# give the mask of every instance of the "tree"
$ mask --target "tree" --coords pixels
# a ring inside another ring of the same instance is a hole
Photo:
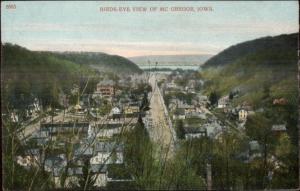
[[[185,133],[183,125],[183,121],[181,120],[177,120],[176,123],[176,134],[179,140],[180,139],[184,139],[185,137]]]
[[[258,164],[261,167],[257,169],[260,171],[257,175],[257,179],[259,179],[257,187],[260,188],[264,188],[267,186],[266,177],[268,176],[268,172],[270,168],[270,163],[269,165],[268,159],[273,151],[274,150],[273,146],[275,141],[273,135],[272,137],[271,127],[272,129],[271,121],[262,114],[255,114],[255,115],[248,117],[245,127],[246,127],[246,133],[250,138],[252,140],[257,140],[262,147],[262,154],[263,158],[261,162],[260,160]]]
[[[230,100],[232,100],[234,96],[234,93],[232,92],[230,92],[229,97]]]
[[[95,183],[96,179],[92,177],[92,175],[90,171],[90,163],[88,159],[84,161],[84,165],[82,170],[83,174],[79,180],[79,185],[81,189],[86,190],[92,189]]]
[[[150,110],[149,104],[150,105],[148,98],[148,94],[145,90],[144,94],[140,108],[140,112],[144,112]]]
[[[210,93],[209,98],[210,104],[213,105],[217,104],[219,96],[218,95],[215,91],[214,91]]]

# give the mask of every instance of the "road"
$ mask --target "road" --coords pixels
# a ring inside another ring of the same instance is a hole
[[[150,77],[149,82],[152,87],[152,91],[153,91],[150,99],[151,116],[153,123],[153,125],[151,129],[149,129],[149,133],[150,137],[153,141],[154,142],[161,146],[162,151],[166,153],[168,157],[173,156],[174,152],[175,136],[175,134],[169,119],[168,115],[166,115],[166,111],[165,107],[159,88],[158,88],[155,75],[154,75]]]

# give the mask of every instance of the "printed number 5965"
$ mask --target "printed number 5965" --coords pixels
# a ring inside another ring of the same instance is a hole
[[[7,4],[6,7],[6,9],[16,9],[16,4]]]

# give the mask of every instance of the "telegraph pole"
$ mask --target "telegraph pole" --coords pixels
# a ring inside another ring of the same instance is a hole
[[[207,189],[208,191],[212,190],[212,176],[211,165],[208,161],[207,165],[207,169],[206,167],[207,174],[206,172],[207,176],[207,178],[206,176],[207,180]]]
[[[298,32],[298,51],[297,49],[298,57],[298,125],[297,123],[298,131],[298,190],[300,190],[300,111],[299,113],[300,109],[300,97],[299,99],[300,91],[300,58],[299,60],[300,54],[300,47],[299,43],[300,37]],[[300,15],[298,15],[298,24],[300,20]],[[298,0],[298,7],[300,6],[300,2]],[[299,28],[300,30],[300,25]]]
[[[298,188],[300,191],[300,111],[299,113],[300,109],[300,98],[298,95],[298,121],[297,125],[298,129]],[[300,54],[299,45],[298,46],[298,93],[300,93],[300,60],[299,58]],[[299,36],[298,37],[299,39]]]

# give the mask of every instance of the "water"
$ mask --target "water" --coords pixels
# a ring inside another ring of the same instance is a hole
[[[155,68],[155,65],[150,65],[150,68],[149,65],[137,65],[143,70],[151,68],[150,69],[156,68],[159,69],[167,68],[172,70],[176,70],[177,68],[185,70],[198,70],[199,68],[199,66],[197,65],[157,65]]]

